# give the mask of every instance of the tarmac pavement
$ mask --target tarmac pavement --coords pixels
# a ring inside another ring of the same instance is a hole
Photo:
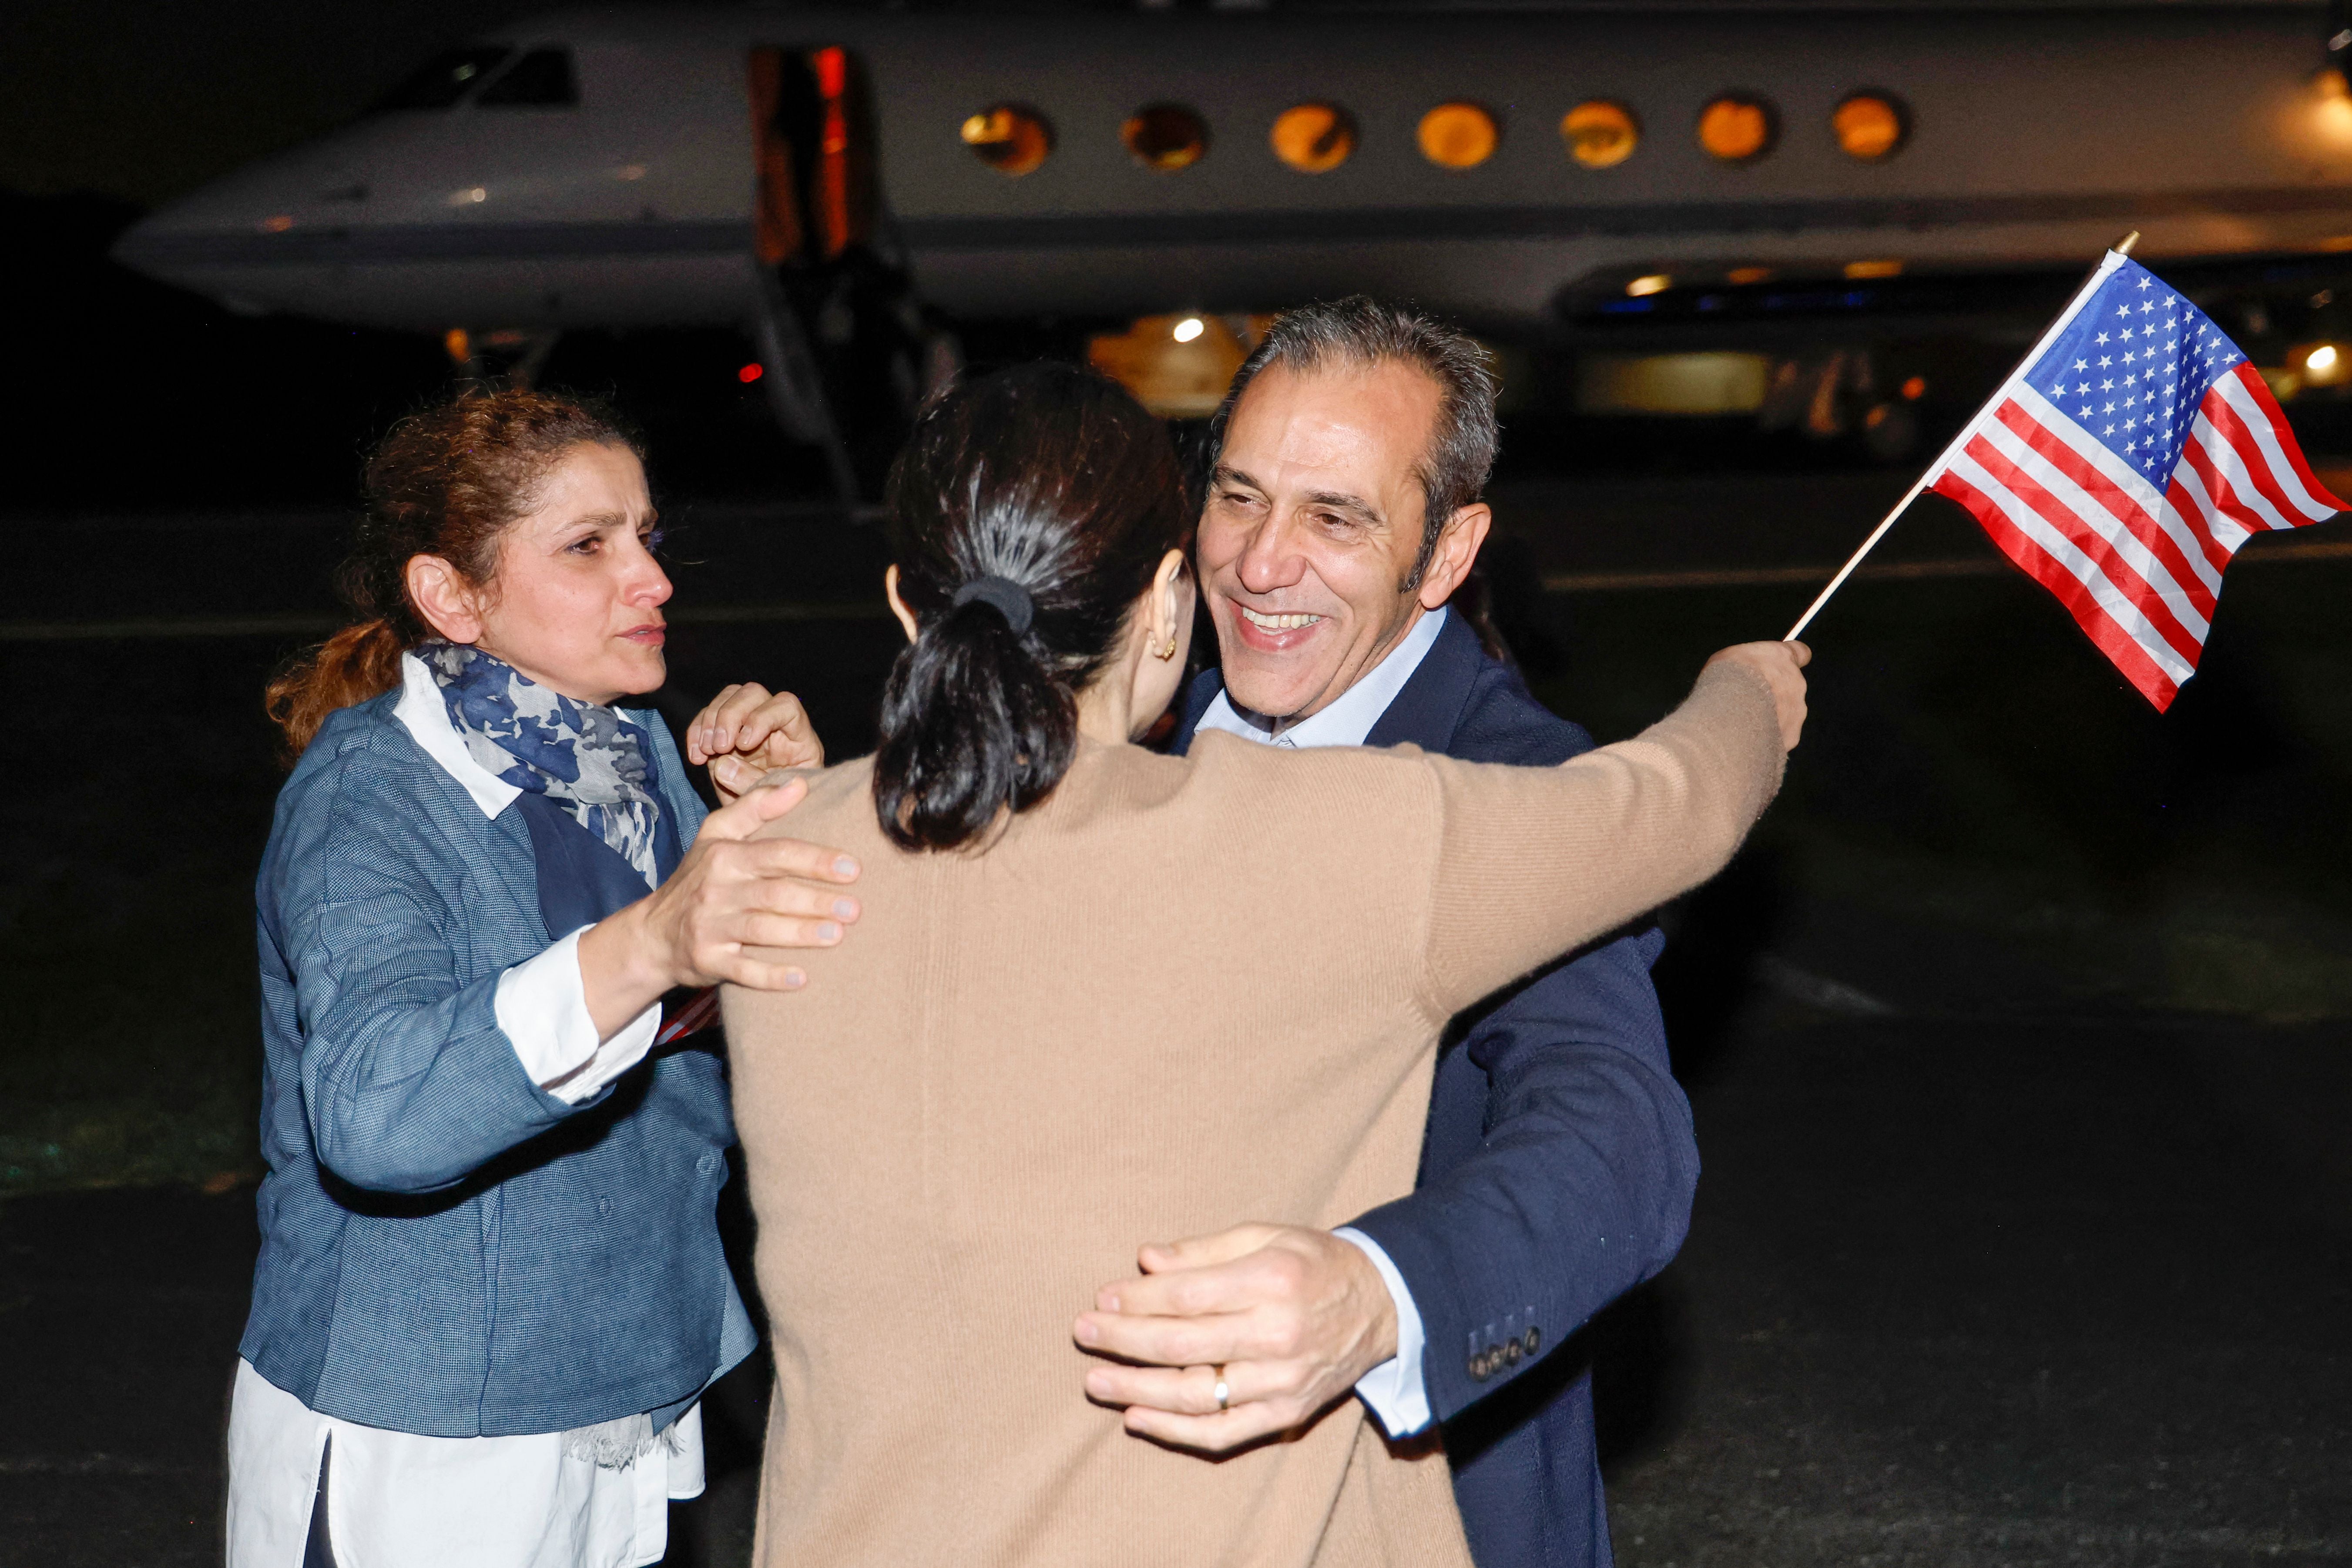
[[[2352,1095],[2352,1032],[2339,1027],[2258,1027],[2155,1016],[1846,1016],[1755,992],[1688,1072],[1706,1166],[1693,1234],[1680,1261],[1568,1352],[1597,1356],[1619,1559],[1629,1566],[2089,1563],[2153,1567],[2352,1562],[2352,1186],[2338,1126]],[[12,1373],[0,1381],[0,1562],[71,1568],[217,1562],[225,1407],[254,1248],[249,1187],[219,1194],[157,1188],[18,1197],[0,1207],[0,1333]],[[716,1396],[711,1494],[679,1510],[673,1563],[746,1562],[761,1394],[756,1371]]]

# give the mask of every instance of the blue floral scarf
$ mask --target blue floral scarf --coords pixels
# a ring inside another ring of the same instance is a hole
[[[650,888],[658,884],[655,839],[661,806],[652,792],[652,742],[647,731],[610,707],[579,702],[533,681],[500,659],[474,647],[432,639],[416,649],[441,690],[452,723],[474,761],[504,783],[558,800],[573,817],[635,868]]]

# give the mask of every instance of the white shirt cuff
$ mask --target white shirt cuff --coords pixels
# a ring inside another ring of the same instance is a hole
[[[582,1103],[644,1058],[658,1029],[662,1010],[657,1001],[607,1040],[601,1041],[588,1007],[577,950],[584,926],[500,975],[494,997],[494,1016],[534,1084],[569,1103]]]
[[[1419,1432],[1429,1425],[1433,1417],[1422,1371],[1425,1337],[1422,1318],[1402,1277],[1384,1249],[1369,1236],[1352,1227],[1341,1227],[1332,1233],[1360,1248],[1375,1266],[1389,1291],[1395,1309],[1397,1354],[1366,1373],[1355,1385],[1355,1392],[1380,1422],[1390,1437],[1399,1438]]]

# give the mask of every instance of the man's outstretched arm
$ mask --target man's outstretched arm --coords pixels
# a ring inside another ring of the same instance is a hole
[[[1087,1374],[1089,1395],[1128,1408],[1129,1428],[1173,1443],[1216,1452],[1297,1424],[1356,1386],[1396,1436],[1454,1415],[1520,1376],[1601,1308],[1671,1260],[1685,1234],[1698,1166],[1687,1103],[1672,1077],[1649,967],[1662,939],[1654,931],[1617,941],[1541,976],[1477,1022],[1461,1047],[1486,1076],[1486,1135],[1470,1152],[1433,1149],[1424,1157],[1436,1172],[1419,1190],[1345,1226],[1372,1245],[1366,1249],[1328,1232],[1255,1225],[1143,1252],[1143,1277],[1106,1286],[1077,1328],[1082,1347],[1147,1365],[1098,1364]]]

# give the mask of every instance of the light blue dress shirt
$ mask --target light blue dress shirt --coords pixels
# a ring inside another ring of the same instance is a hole
[[[1277,731],[1270,720],[1238,710],[1222,689],[1199,721],[1195,731],[1216,730],[1266,744],[1297,749],[1360,745],[1419,667],[1442,631],[1448,609],[1424,614],[1382,660],[1322,710]],[[1349,1226],[1332,1233],[1362,1249],[1380,1273],[1395,1304],[1397,1354],[1365,1374],[1355,1385],[1357,1393],[1391,1436],[1401,1437],[1426,1428],[1432,1417],[1422,1369],[1425,1338],[1422,1318],[1402,1277],[1384,1249],[1370,1237]]]

